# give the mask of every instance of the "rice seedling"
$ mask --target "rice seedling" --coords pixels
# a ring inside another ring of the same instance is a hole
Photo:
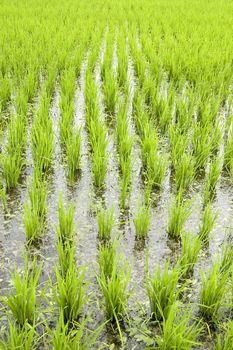
[[[57,232],[58,238],[61,242],[65,243],[66,242],[72,242],[74,235],[75,231],[74,220],[74,213],[75,207],[74,209],[74,204],[71,204],[66,210],[63,203],[62,196],[60,195],[58,207],[59,224],[57,228]]]
[[[81,136],[80,129],[74,131],[70,137],[66,142],[66,154],[67,158],[68,174],[68,178],[71,183],[73,183],[75,176],[75,175],[80,168],[81,148]]]
[[[16,187],[18,183],[22,171],[23,165],[23,160],[20,154],[18,153],[11,155],[12,154],[6,155],[8,154],[1,154],[1,159],[0,159],[2,171],[2,175],[5,181],[5,183],[7,191],[11,189]]]
[[[24,225],[25,235],[28,242],[32,242],[38,239],[43,231],[44,226],[42,221],[37,210],[31,206],[31,204],[26,203],[24,206],[23,223]]]
[[[151,220],[151,215],[150,208],[145,206],[146,205],[139,205],[136,213],[134,217],[134,222],[136,238],[139,239],[145,238],[148,233]]]
[[[113,226],[114,218],[114,209],[112,208],[109,210],[103,210],[103,208],[101,208],[98,213],[97,219],[98,225],[98,232],[100,236],[100,238],[106,240],[110,239],[111,234]]]
[[[13,315],[16,322],[22,327],[27,323],[33,325],[36,319],[36,311],[38,304],[37,292],[38,282],[41,273],[42,267],[41,265],[37,266],[37,261],[34,259],[31,266],[25,257],[25,268],[22,274],[15,266],[13,274],[12,272],[11,277],[14,287],[13,293],[7,295],[4,299],[4,302],[11,311]]]
[[[199,305],[201,316],[208,322],[215,322],[218,320],[221,306],[224,304],[224,300],[227,286],[226,283],[228,277],[228,273],[221,273],[220,269],[220,265],[218,261],[216,261],[213,266],[206,274],[206,275],[201,271],[202,284],[200,294],[200,305]]]
[[[233,340],[233,321],[228,321],[226,325],[226,330],[223,338],[220,334],[217,336],[217,340],[215,345],[214,350],[226,350],[231,349]]]
[[[202,329],[201,325],[194,323],[190,324],[190,318],[191,312],[185,312],[183,313],[179,312],[179,304],[175,302],[172,306],[167,318],[163,320],[161,335],[156,336],[156,344],[160,347],[158,348],[162,350],[183,349],[187,349],[187,350],[191,349],[199,344],[198,337]]]
[[[176,187],[177,191],[184,190],[188,188],[192,183],[194,178],[195,170],[195,163],[192,155],[188,154],[185,153],[179,160],[179,161],[174,164],[175,172],[175,177]]]
[[[83,318],[79,323],[75,323],[75,329],[69,330],[69,324],[65,323],[62,314],[60,316],[55,329],[53,331],[49,329],[50,338],[51,338],[50,344],[53,350],[62,350],[66,349],[83,350],[87,350],[91,348],[95,344],[96,346],[98,336],[99,336],[105,325],[105,324],[99,326],[93,331],[88,329],[87,326],[88,318]]]
[[[233,247],[230,243],[226,242],[225,242],[223,246],[222,251],[220,263],[220,271],[222,274],[230,272],[232,267],[233,257]]]
[[[115,78],[113,74],[110,70],[106,70],[105,72],[104,87],[103,85],[104,93],[104,98],[106,111],[111,115],[114,115],[115,110],[117,102],[117,86]]]
[[[32,183],[29,189],[29,202],[25,203],[23,217],[23,221],[25,232],[26,237],[28,242],[31,242],[39,238],[40,235],[43,231],[45,226],[46,214],[47,189],[47,185],[45,181],[40,179],[35,172]]]
[[[27,323],[21,328],[19,328],[16,324],[9,321],[8,329],[9,327],[9,329],[5,339],[0,340],[0,348],[3,350],[15,350],[19,349],[26,350],[33,350],[37,348],[36,339],[37,334],[36,333],[35,326]]]
[[[114,265],[115,264],[116,254],[117,241],[115,240],[114,240],[112,245],[110,242],[106,242],[105,244],[99,244],[99,261],[100,273],[104,275],[106,279],[111,277]]]
[[[193,153],[192,153],[195,158],[195,168],[197,171],[203,169],[204,169],[209,157],[211,148],[211,144],[209,140],[209,126],[208,124],[203,126],[198,123],[194,124],[193,133],[192,144],[193,142]]]
[[[119,332],[121,335],[119,322],[123,317],[124,312],[126,311],[129,294],[128,290],[127,290],[131,274],[131,271],[125,262],[120,262],[120,257],[115,253],[116,245],[115,240],[112,247],[108,245],[104,247],[100,248],[100,256],[99,260],[100,268],[100,275],[97,275],[97,280],[103,294],[105,302],[105,310],[107,319],[114,323],[116,322]],[[109,263],[109,266],[106,264]]]
[[[56,248],[58,255],[59,264],[61,273],[61,276],[65,276],[69,268],[69,266],[75,263],[75,247],[74,242],[64,242],[64,243],[60,240],[58,239],[57,241]]]
[[[204,203],[205,205],[212,201],[214,198],[216,191],[216,186],[219,179],[221,173],[220,160],[218,157],[217,159],[212,162],[211,161],[209,172],[206,178],[204,188]]]
[[[161,154],[157,153],[153,153],[153,154],[148,155],[147,164],[147,171],[146,178],[147,176],[147,181],[151,183],[153,188],[160,188],[162,185],[164,179],[168,161],[168,157],[163,153]]]
[[[189,275],[193,273],[194,267],[198,259],[198,256],[201,248],[202,242],[201,238],[200,238],[196,235],[195,235],[188,233],[184,233],[181,238],[182,246],[182,250],[181,254],[180,263],[184,275]]]
[[[199,229],[199,233],[200,237],[203,242],[208,242],[209,240],[209,236],[215,225],[217,218],[217,213],[212,213],[210,204],[207,204],[207,205],[204,210],[201,226],[200,224]]]
[[[173,166],[181,164],[181,160],[184,155],[184,151],[187,149],[189,140],[188,136],[186,134],[182,134],[181,130],[172,125],[169,128],[169,134],[170,148],[170,152]],[[187,161],[186,159],[187,163],[191,157],[190,155],[187,155]],[[188,179],[190,178],[189,176]]]
[[[231,174],[233,167],[232,161],[233,157],[233,134],[232,130],[233,126],[233,123],[232,120],[228,131],[227,138],[225,145],[224,154],[224,163],[223,165],[225,170],[226,170]]]
[[[58,266],[55,267],[56,281],[57,283],[55,289],[52,284],[51,286],[54,292],[54,297],[59,307],[60,311],[63,315],[64,321],[66,323],[72,323],[78,320],[82,310],[87,300],[85,296],[86,289],[88,284],[85,281],[85,269],[82,267],[77,268],[74,260],[68,267],[65,274],[61,275]]]
[[[169,210],[169,217],[168,226],[167,230],[168,234],[171,238],[178,239],[180,238],[182,233],[184,229],[184,225],[191,213],[190,202],[188,201],[184,202],[181,198],[180,192],[173,202],[173,203]]]
[[[129,283],[130,275],[130,270],[127,271],[124,265],[120,270],[115,262],[110,277],[106,278],[106,276],[102,273],[97,278],[99,284],[103,294],[105,302],[105,306],[106,318],[112,322],[118,323],[123,317],[125,311],[126,311],[129,294],[127,288]]]
[[[162,272],[159,264],[155,269],[153,275],[148,275],[146,281],[146,289],[147,295],[149,299],[150,305],[150,309],[152,317],[159,321],[166,320],[169,315],[170,311],[174,305],[176,301],[181,290],[177,285],[179,280],[181,276],[181,271],[177,264],[173,269],[169,261],[167,261]]]

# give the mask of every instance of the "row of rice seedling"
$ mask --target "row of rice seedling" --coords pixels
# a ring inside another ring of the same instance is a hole
[[[92,158],[92,165],[93,179],[94,185],[98,188],[103,187],[107,169],[108,157],[107,150],[108,140],[106,127],[103,119],[100,113],[98,101],[97,87],[92,73],[87,70],[85,85],[86,116],[86,125],[89,136],[90,150]]]

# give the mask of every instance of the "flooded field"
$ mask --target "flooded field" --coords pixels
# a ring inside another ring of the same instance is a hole
[[[233,290],[232,266],[233,258],[233,183],[233,75],[232,4],[224,0],[224,6],[214,1],[159,1],[119,1],[117,5],[111,0],[79,1],[33,1],[34,9],[24,0],[9,4],[3,0],[1,22],[0,87],[0,167],[1,171],[0,206],[0,326],[1,330],[0,349],[163,349],[203,349],[233,350],[233,331],[232,312]]]

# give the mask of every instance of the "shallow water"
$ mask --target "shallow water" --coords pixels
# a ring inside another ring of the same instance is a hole
[[[85,128],[85,98],[84,94],[87,59],[85,59],[81,68],[80,76],[77,80],[75,99],[76,103],[74,125],[81,128],[81,173],[74,186],[70,187],[67,182],[66,173],[59,137],[59,120],[61,116],[59,106],[59,83],[56,83],[54,96],[51,104],[50,115],[53,125],[54,143],[55,149],[53,171],[50,176],[48,197],[47,228],[39,246],[33,249],[33,253],[43,262],[43,271],[40,282],[46,282],[49,276],[53,278],[54,263],[57,259],[56,242],[57,209],[60,191],[66,203],[74,200],[75,208],[76,236],[76,249],[77,263],[86,265],[88,269],[87,276],[90,276],[91,282],[88,291],[93,294],[93,303],[86,308],[91,311],[96,322],[104,322],[104,314],[101,302],[101,293],[95,279],[95,272],[98,272],[98,242],[96,209],[102,201],[107,208],[114,207],[115,215],[115,225],[113,234],[120,234],[120,252],[127,261],[132,270],[130,286],[133,290],[129,303],[129,315],[133,318],[138,316],[138,302],[148,314],[149,306],[145,290],[145,279],[146,257],[148,257],[149,269],[152,273],[156,264],[162,264],[168,259],[174,262],[180,253],[180,245],[170,240],[166,232],[168,221],[168,210],[175,193],[172,185],[173,181],[170,169],[168,169],[162,190],[154,194],[156,202],[152,209],[150,231],[144,242],[140,242],[135,239],[135,231],[133,219],[140,198],[143,192],[143,185],[141,173],[140,146],[136,136],[132,113],[132,101],[136,82],[134,76],[132,62],[129,58],[129,66],[128,77],[130,84],[130,96],[128,116],[130,132],[134,138],[134,143],[132,153],[133,166],[131,179],[132,191],[129,198],[129,211],[125,214],[120,212],[119,203],[119,176],[114,128],[108,126],[108,148],[109,158],[105,188],[101,197],[96,193],[92,182],[91,167],[91,158],[88,148],[88,135]],[[27,198],[27,184],[33,170],[30,142],[26,153],[28,162],[22,182],[8,197],[8,210],[7,214],[1,204],[0,211],[0,255],[1,267],[0,271],[1,291],[2,295],[11,288],[9,272],[13,269],[14,263],[19,269],[23,267],[22,253],[25,249],[25,239],[22,218],[23,204]],[[222,175],[218,184],[215,198],[213,202],[213,207],[218,213],[217,222],[208,248],[202,250],[200,257],[194,271],[193,286],[190,290],[189,300],[196,300],[200,282],[199,270],[208,268],[221,249],[222,242],[231,231],[233,224],[233,191],[232,184],[226,176]],[[202,214],[202,204],[203,178],[195,181],[188,195],[193,198],[192,213],[185,226],[185,230],[197,234]],[[103,59],[104,43],[96,71],[96,82],[98,86],[100,110],[103,120],[107,119],[104,111],[102,85],[100,74],[100,64]],[[123,332],[127,337],[126,349],[141,349],[142,345]],[[103,342],[111,343],[116,340],[109,329],[100,336]],[[114,61],[118,60],[114,54]]]

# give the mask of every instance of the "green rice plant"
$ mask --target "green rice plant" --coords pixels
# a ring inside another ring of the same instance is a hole
[[[233,160],[232,162],[233,156],[233,129],[232,131],[233,126],[233,122],[232,120],[229,128],[225,145],[224,154],[224,161],[223,165],[224,169],[228,171],[231,175],[232,172],[233,166]]]
[[[138,208],[136,213],[134,217],[134,222],[136,238],[139,239],[145,238],[147,235],[149,230],[151,219],[151,215],[150,208],[145,206],[146,205],[138,205]]]
[[[120,326],[119,322],[123,317],[124,312],[126,311],[129,294],[127,290],[131,274],[131,271],[126,263],[121,261],[121,257],[116,254],[117,241],[115,239],[111,247],[109,242],[104,246],[100,246],[100,254],[99,259],[100,271],[100,275],[96,276],[99,285],[103,293],[104,298],[105,302],[105,310],[107,319],[114,323],[116,322],[120,335],[121,335]]]
[[[11,189],[16,187],[19,181],[19,180],[22,170],[24,164],[22,156],[18,153],[16,153],[12,155],[10,154],[1,154],[0,160],[2,171],[2,175],[5,181],[6,189],[8,191]]]
[[[126,202],[128,193],[130,192],[131,174],[131,170],[130,166],[126,163],[124,163],[123,168],[124,169],[121,176],[120,181],[120,207],[121,209],[125,209],[127,205]]]
[[[189,275],[193,273],[194,267],[198,259],[198,256],[201,248],[202,242],[199,236],[188,233],[184,233],[186,234],[182,234],[181,240],[182,244],[182,250],[181,254],[180,263],[184,275]]]
[[[104,86],[103,84],[104,96],[105,106],[107,113],[111,114],[109,115],[114,115],[116,107],[117,101],[117,86],[115,78],[111,70],[106,70],[105,73]]]
[[[203,242],[208,242],[209,240],[209,236],[215,225],[217,218],[217,213],[213,213],[212,214],[210,202],[209,204],[207,204],[204,210],[201,226],[200,224],[199,229],[199,233],[200,237]]]
[[[120,268],[118,267],[116,262],[114,261],[112,271],[110,277],[106,277],[102,271],[101,276],[97,276],[97,279],[105,300],[105,310],[107,319],[114,323],[115,322],[119,324],[119,320],[123,318],[123,315],[126,310],[129,294],[127,291],[128,286],[130,277],[130,270],[124,265]]]
[[[186,134],[182,134],[181,130],[172,125],[169,128],[169,134],[170,148],[170,152],[173,166],[175,167],[178,164],[180,164],[180,160],[181,160],[184,154],[184,153],[188,146],[189,138]]]
[[[36,333],[35,326],[27,323],[21,328],[19,328],[16,324],[9,321],[8,327],[9,329],[6,336],[6,339],[4,339],[0,340],[0,348],[3,350],[35,350],[37,347],[35,338],[37,334]]]
[[[161,335],[156,336],[156,343],[160,350],[184,349],[187,350],[191,349],[199,344],[198,337],[202,329],[201,325],[194,323],[190,324],[191,312],[179,312],[180,307],[179,303],[174,303],[171,307],[167,318],[164,319],[162,324]]]
[[[203,169],[204,169],[205,166],[208,160],[209,154],[210,156],[211,144],[209,138],[209,126],[208,124],[203,126],[199,123],[195,123],[193,129],[193,136],[192,140],[193,148],[193,155],[195,159],[195,168],[197,171]]]
[[[7,153],[12,155],[17,153],[22,156],[26,141],[25,132],[25,121],[24,117],[20,115],[15,115],[17,116],[12,117],[8,127],[8,135],[6,149]]]
[[[213,200],[216,192],[216,186],[219,179],[221,173],[220,160],[218,157],[217,159],[211,162],[210,165],[209,172],[205,180],[204,191],[204,205],[206,205]]]
[[[23,89],[19,89],[17,94],[16,97],[16,111],[17,115],[19,115],[24,118],[26,115],[28,107],[27,102],[28,102],[27,98],[28,97],[24,94]]]
[[[72,133],[72,129],[74,114],[74,103],[70,103],[69,105],[66,101],[61,102],[63,103],[62,109],[61,118],[59,121],[59,127],[60,135],[61,145],[64,146],[68,143]]]
[[[42,267],[41,265],[37,266],[37,262],[35,258],[30,266],[26,257],[25,262],[25,268],[23,274],[14,267],[14,272],[10,275],[14,286],[14,290],[4,298],[4,302],[11,311],[17,323],[22,327],[27,323],[33,325],[36,319],[36,310],[38,305],[37,294],[38,281],[41,273]]]
[[[191,185],[194,178],[195,170],[195,163],[192,155],[184,153],[182,157],[179,160],[179,161],[174,164],[175,172],[175,177],[176,187],[177,191],[184,190],[188,189],[190,185]]]
[[[32,183],[29,188],[29,202],[25,203],[23,217],[23,221],[25,232],[26,237],[28,242],[32,242],[38,239],[43,231],[45,227],[46,214],[47,188],[47,184],[44,180],[39,178],[35,172]]]
[[[75,209],[74,204],[71,204],[66,210],[63,203],[62,196],[60,195],[59,201],[58,208],[59,226],[58,224],[57,231],[58,239],[63,243],[68,242],[72,242],[75,232],[74,219]]]
[[[72,323],[79,320],[80,315],[82,310],[87,300],[85,294],[87,287],[88,283],[85,282],[85,269],[82,267],[77,267],[74,261],[69,266],[66,271],[65,275],[61,275],[58,266],[55,267],[56,281],[57,282],[56,287],[51,286],[54,292],[54,297],[59,307],[60,311],[63,315],[64,321],[66,323]]]
[[[144,168],[147,168],[148,162],[148,157],[152,158],[152,160],[156,153],[158,146],[158,137],[156,129],[155,130],[149,122],[147,125],[146,123],[144,130],[144,134],[141,140],[141,153],[142,161]],[[153,163],[153,161],[150,162]]]
[[[184,225],[191,213],[190,201],[185,202],[181,199],[181,195],[179,193],[173,201],[173,203],[169,210],[169,217],[168,226],[167,230],[168,234],[171,238],[178,239],[180,238],[182,233],[184,229]]]
[[[81,132],[80,128],[79,128],[70,135],[70,137],[66,142],[66,153],[68,169],[68,178],[71,183],[73,183],[75,176],[75,175],[80,168],[81,150]]]
[[[165,175],[168,162],[168,158],[165,153],[160,153],[162,154],[156,153],[150,153],[152,154],[148,154],[147,165],[147,169],[146,178],[148,183],[149,181],[152,185],[152,188],[160,188],[162,185]]]
[[[220,272],[223,273],[227,273],[231,271],[233,262],[233,247],[231,243],[227,242],[225,242],[223,246],[222,251],[220,263]]]
[[[57,241],[56,248],[58,255],[59,264],[61,272],[61,276],[65,276],[70,266],[71,265],[75,263],[75,247],[74,242],[64,242],[64,243],[60,240],[58,239]]]
[[[127,80],[128,68],[128,57],[126,53],[126,50],[125,45],[120,46],[119,44],[117,52],[118,64],[118,68],[117,75],[120,88],[121,87],[122,87],[126,84]],[[122,44],[121,42],[120,44]]]
[[[0,188],[0,196],[2,203],[3,208],[6,213],[7,211],[7,194],[5,188]]]
[[[223,132],[221,124],[222,123],[218,120],[216,120],[215,125],[214,123],[213,129],[211,133],[210,138],[211,150],[212,154],[216,154],[219,150],[221,146],[223,138]]]
[[[34,123],[32,130],[31,136],[33,160],[36,167],[42,172],[46,172],[51,168],[53,157],[53,150],[54,152],[52,133],[53,135],[51,121],[48,121],[48,126],[45,126],[41,125],[39,121]]]
[[[32,183],[28,191],[29,193],[29,197],[32,209],[36,211],[37,212],[39,217],[43,220],[45,219],[46,213],[47,210],[46,205],[48,190],[46,181],[39,178],[35,172],[34,177]]]
[[[155,269],[153,275],[148,275],[146,281],[146,292],[149,299],[150,305],[150,309],[152,317],[159,321],[167,319],[172,308],[178,297],[180,290],[177,285],[179,280],[181,276],[181,271],[177,264],[173,269],[169,261],[167,261],[162,272],[159,264]]]
[[[232,348],[233,338],[233,321],[228,321],[226,325],[226,328],[224,336],[221,335],[223,334],[218,334],[217,336],[217,340],[215,344],[214,350],[229,350]]]
[[[164,134],[168,131],[170,123],[171,123],[172,117],[172,112],[169,107],[168,103],[165,102],[161,104],[161,102],[160,101],[159,106],[161,105],[163,106],[162,108],[160,107],[158,111],[159,119],[159,126],[162,133],[163,134]],[[162,101],[162,99],[159,100]]]
[[[10,100],[11,96],[11,91],[10,80],[6,77],[2,79],[1,78],[0,91],[0,102],[1,100],[0,107],[0,111],[6,110],[7,104]]]
[[[50,334],[52,350],[88,350],[97,343],[97,339],[106,324],[102,324],[93,331],[89,330],[87,327],[88,318],[83,318],[79,323],[75,323],[75,328],[69,331],[69,324],[64,322],[63,314],[61,314],[55,328],[53,331],[49,329],[48,333]]]
[[[145,61],[142,56],[139,50],[135,52],[134,57],[134,66],[135,72],[137,76],[139,82],[139,86],[142,87],[143,85],[146,74],[146,65]]]
[[[98,231],[101,239],[107,240],[110,239],[111,233],[113,227],[114,217],[114,209],[112,208],[109,210],[103,210],[103,208],[101,208],[98,213],[97,217],[98,227]]]
[[[28,242],[33,242],[38,239],[43,231],[44,226],[44,222],[39,215],[39,214],[36,208],[33,208],[31,204],[27,202],[24,206],[23,221],[26,238]]]
[[[175,109],[175,122],[176,128],[177,128],[183,133],[187,133],[188,130],[190,125],[192,124],[193,110],[192,102],[188,103],[183,99],[177,99]]]
[[[202,283],[200,294],[200,304],[199,306],[202,317],[208,322],[214,322],[218,321],[220,309],[224,302],[227,285],[226,283],[228,278],[228,273],[221,273],[219,261],[216,261],[211,269],[204,275],[203,271],[201,271],[201,275]]]
[[[115,238],[112,245],[110,242],[106,242],[105,244],[99,244],[99,260],[100,274],[105,276],[106,279],[110,278],[112,274],[113,269],[115,262],[116,256],[116,252],[117,242]]]
[[[102,150],[96,149],[94,153],[93,154],[93,158],[92,169],[93,173],[94,183],[97,188],[100,188],[104,186],[104,182],[106,174],[107,168],[108,159],[107,155],[103,155],[102,152]]]

